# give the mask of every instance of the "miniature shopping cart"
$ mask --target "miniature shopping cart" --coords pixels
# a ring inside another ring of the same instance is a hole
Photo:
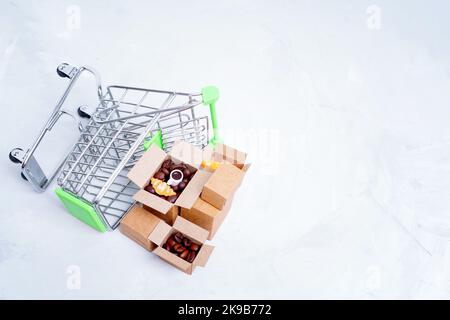
[[[43,129],[31,147],[26,152],[19,148],[12,149],[9,157],[13,162],[21,164],[21,175],[39,192],[43,192],[57,176],[57,186],[56,193],[71,214],[99,231],[114,230],[134,202],[133,195],[139,190],[127,177],[127,173],[144,152],[154,143],[168,152],[175,141],[181,139],[202,148],[209,144],[215,145],[219,140],[215,104],[219,96],[217,87],[206,87],[199,93],[186,93],[121,86],[108,86],[104,92],[98,72],[88,67],[76,67],[66,64],[60,64],[57,69],[58,75],[71,79],[68,86]],[[63,114],[67,113],[63,105],[81,74],[86,72],[93,75],[96,80],[98,103],[94,113],[89,114],[85,106],[78,108],[78,116],[86,118],[85,123],[79,122],[80,135],[76,143],[54,172],[47,176],[34,156],[44,136],[50,131]],[[195,112],[196,106],[209,105],[209,111],[213,132],[209,140],[209,116],[198,116]]]

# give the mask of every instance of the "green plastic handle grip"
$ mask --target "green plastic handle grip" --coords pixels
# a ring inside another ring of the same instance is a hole
[[[213,129],[213,135],[209,142],[214,148],[217,143],[223,142],[223,140],[220,136],[219,133],[217,117],[215,105],[216,102],[219,98],[219,91],[217,87],[213,86],[207,86],[202,89],[202,97],[204,105],[209,105],[210,109],[210,113],[211,121]]]

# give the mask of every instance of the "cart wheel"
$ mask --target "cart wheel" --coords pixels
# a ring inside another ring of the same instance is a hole
[[[29,181],[28,180],[24,174],[22,173],[21,172],[21,176],[25,181]]]
[[[63,78],[70,78],[69,75],[68,75],[60,70],[62,68],[66,66],[68,66],[68,64],[67,63],[63,63],[61,64],[57,67],[56,71],[59,76]]]
[[[14,163],[22,163],[21,159],[19,157],[22,153],[23,155],[23,149],[19,148],[14,148],[9,154],[9,159]]]
[[[78,115],[82,118],[85,118],[90,119],[91,117],[91,116],[87,111],[87,107],[85,106],[80,106],[77,110]]]

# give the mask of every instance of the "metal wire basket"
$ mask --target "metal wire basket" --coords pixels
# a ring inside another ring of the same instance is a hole
[[[109,86],[104,93],[98,73],[91,68],[85,67],[76,68],[67,64],[62,64],[57,69],[58,75],[71,79],[67,88],[48,121],[33,145],[26,153],[20,148],[13,149],[10,154],[10,160],[22,164],[22,176],[31,183],[37,191],[44,191],[56,176],[58,186],[56,193],[70,213],[99,231],[114,230],[124,215],[134,203],[132,196],[139,190],[127,177],[128,171],[151,144],[156,144],[166,151],[170,150],[176,140],[182,139],[203,149],[208,143],[214,144],[219,140],[215,104],[218,98],[218,90],[214,87],[206,87],[199,93],[187,93],[120,86]],[[66,113],[62,106],[80,74],[86,71],[92,73],[97,81],[98,106],[92,116],[82,108],[78,108],[78,115],[89,119],[85,125],[79,125],[80,135],[78,140],[55,172],[47,178],[33,155],[46,133],[51,130],[62,114]],[[209,116],[196,116],[195,106],[209,105],[214,137],[209,140]]]

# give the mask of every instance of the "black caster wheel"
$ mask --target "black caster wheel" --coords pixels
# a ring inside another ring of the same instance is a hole
[[[82,118],[90,119],[91,117],[91,116],[87,111],[86,112],[87,108],[86,106],[80,106],[77,110],[78,115]]]
[[[13,149],[9,154],[9,159],[14,163],[22,163],[22,161],[18,158],[17,158],[20,153],[23,153],[23,149],[19,148],[15,148],[17,149]]]
[[[70,78],[69,75],[61,71],[60,68],[63,67],[68,66],[68,64],[67,63],[63,63],[57,67],[56,71],[59,76],[63,78]]]
[[[28,181],[27,177],[22,173],[21,174],[22,179],[25,179],[23,180]]]

